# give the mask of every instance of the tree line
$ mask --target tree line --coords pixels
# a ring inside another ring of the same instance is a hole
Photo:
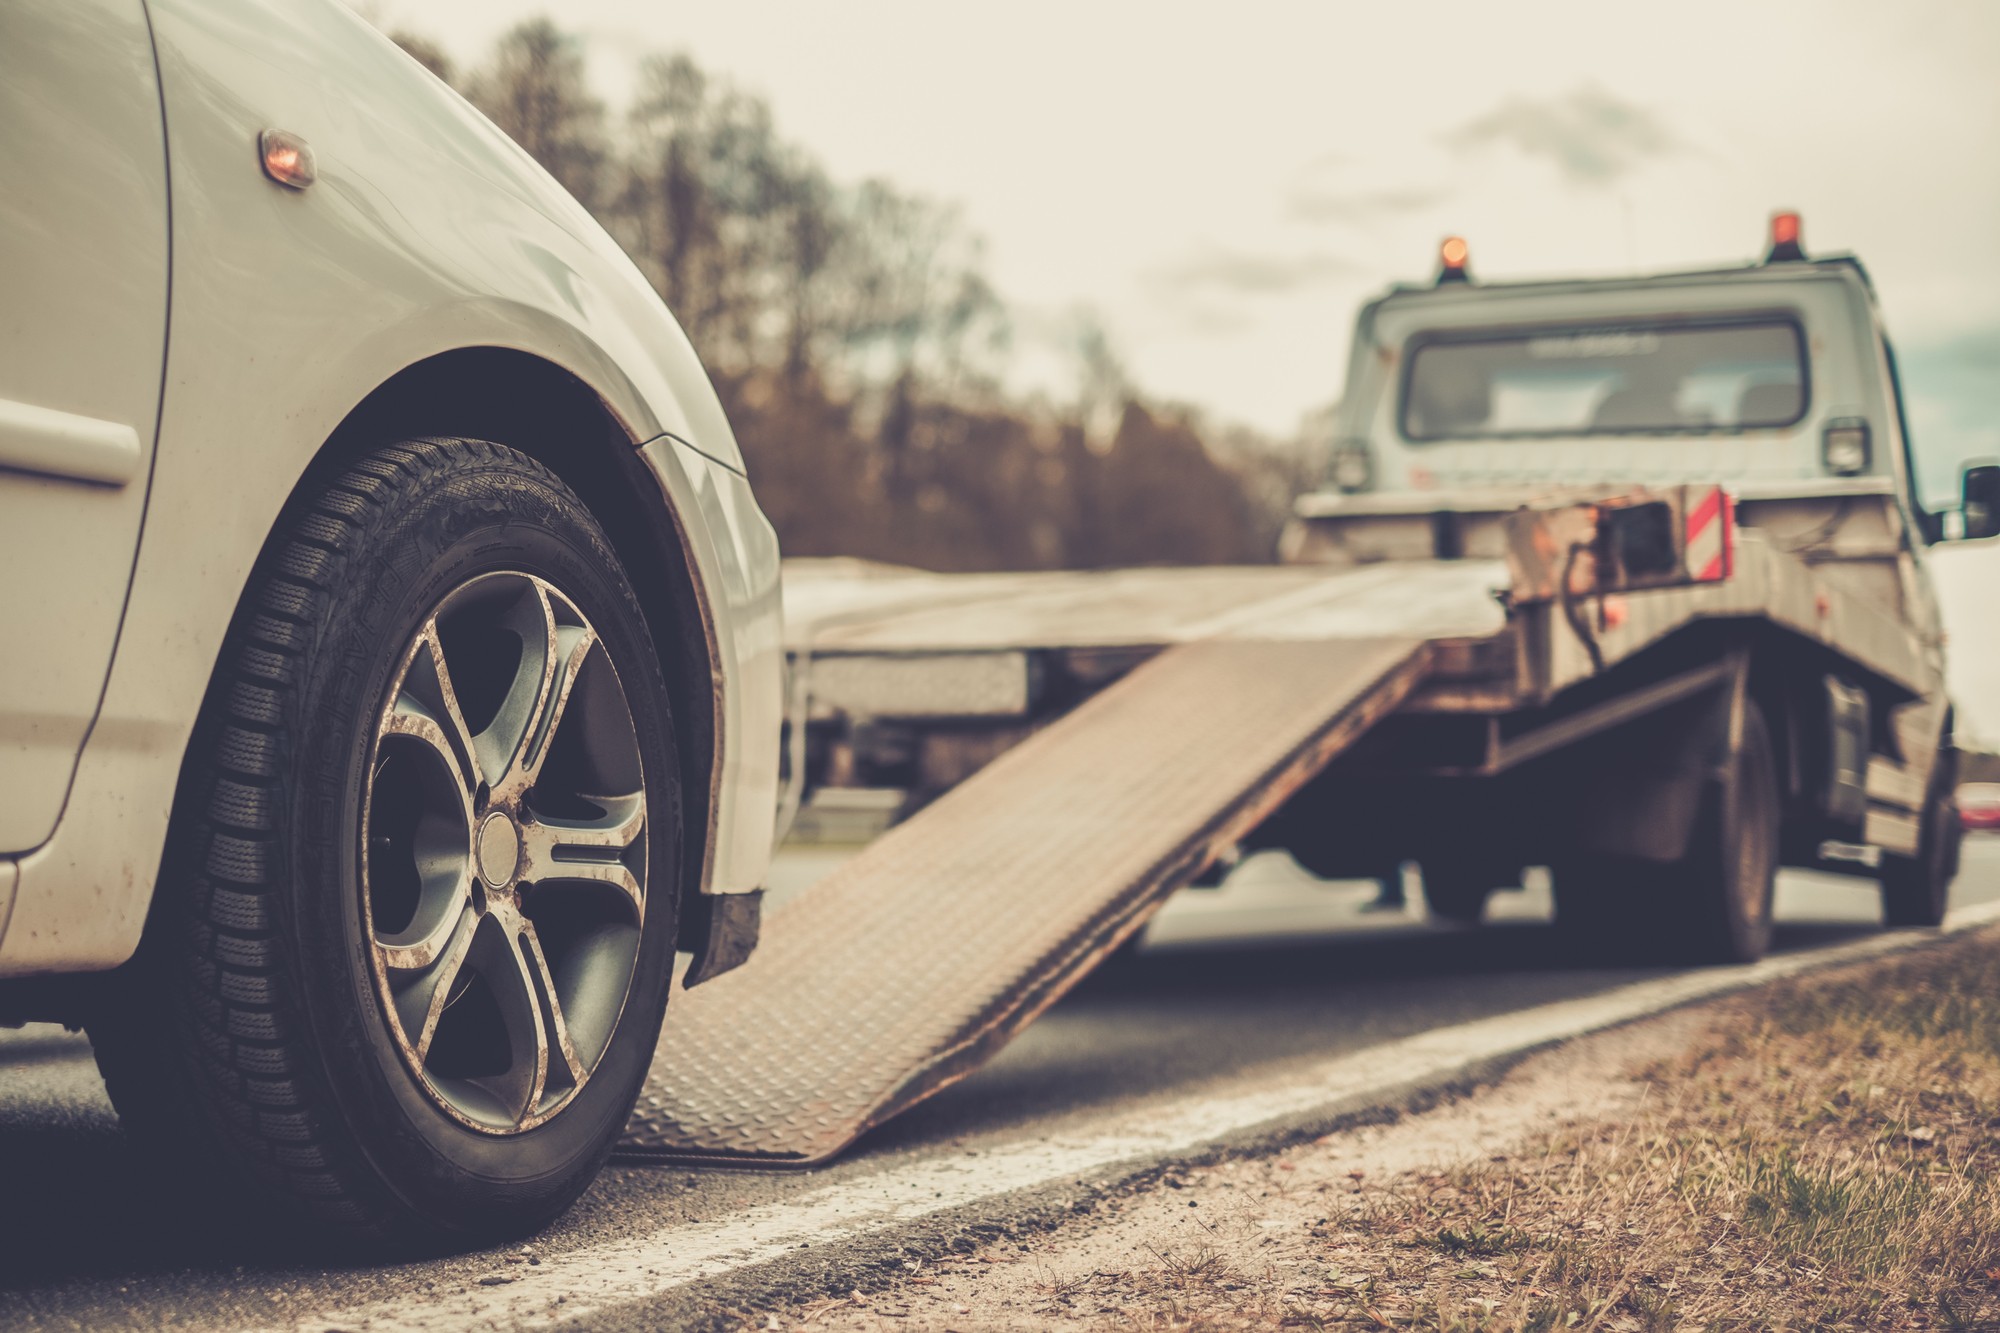
[[[432,41],[404,32],[391,37],[505,130],[596,216],[629,253],[680,320],[714,381],[787,555],[847,555],[943,570],[1082,568],[1137,564],[1255,562],[1271,559],[1278,526],[1300,481],[1299,451],[1242,430],[1214,430],[1192,409],[1150,400],[1130,382],[1100,327],[1079,317],[1070,349],[1077,388],[1066,397],[1012,392],[1001,381],[1010,332],[1007,307],[986,276],[979,241],[953,207],[882,181],[838,182],[806,150],[779,135],[768,103],[676,53],[643,57],[632,102],[616,115],[590,87],[578,40],[544,17],[510,29],[477,67],[460,71]]]

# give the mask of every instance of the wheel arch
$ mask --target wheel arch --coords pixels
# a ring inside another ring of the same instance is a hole
[[[717,627],[696,566],[685,518],[668,498],[627,427],[590,385],[568,370],[531,353],[500,347],[472,347],[439,353],[406,367],[364,397],[330,435],[295,488],[294,497],[310,488],[313,479],[386,441],[427,436],[464,436],[502,444],[533,457],[559,475],[602,524],[640,602],[664,674],[678,742],[681,790],[700,794],[701,806],[685,812],[683,845],[683,932],[696,915],[689,910],[709,867],[720,767],[717,687],[720,672]]]

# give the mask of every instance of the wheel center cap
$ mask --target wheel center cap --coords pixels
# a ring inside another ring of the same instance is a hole
[[[480,824],[476,841],[477,858],[479,871],[488,884],[496,888],[506,885],[513,877],[518,867],[520,852],[520,839],[514,821],[502,811],[493,811],[488,814]]]

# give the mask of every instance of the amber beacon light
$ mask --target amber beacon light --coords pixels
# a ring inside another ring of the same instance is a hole
[[[276,129],[264,129],[259,136],[260,159],[264,172],[271,180],[290,188],[302,190],[313,184],[317,177],[312,150],[300,136]]]
[[[1445,238],[1440,247],[1440,268],[1438,283],[1469,281],[1468,265],[1469,257],[1469,246],[1463,237],[1453,236]]]
[[[1802,217],[1797,211],[1779,211],[1772,215],[1770,223],[1770,248],[1766,258],[1766,263],[1804,260],[1805,256],[1802,246]]]

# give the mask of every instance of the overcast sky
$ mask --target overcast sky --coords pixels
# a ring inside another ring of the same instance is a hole
[[[584,37],[593,80],[616,102],[642,53],[678,49],[771,101],[782,133],[808,146],[843,180],[873,175],[961,204],[1021,325],[1019,375],[1035,375],[1036,335],[1081,303],[1099,310],[1142,387],[1277,432],[1336,396],[1356,303],[1392,280],[1428,278],[1443,234],[1469,236],[1476,275],[1509,277],[1730,262],[1756,255],[1772,208],[1802,208],[1808,248],[1854,250],[1866,259],[1923,392],[1917,432],[1928,453],[2000,452],[2000,3],[1717,3],[1360,4],[1011,0],[1006,5],[903,0],[734,0],[700,5],[643,0],[376,0],[378,21],[433,35],[461,62],[476,60],[513,21],[544,11]]]

